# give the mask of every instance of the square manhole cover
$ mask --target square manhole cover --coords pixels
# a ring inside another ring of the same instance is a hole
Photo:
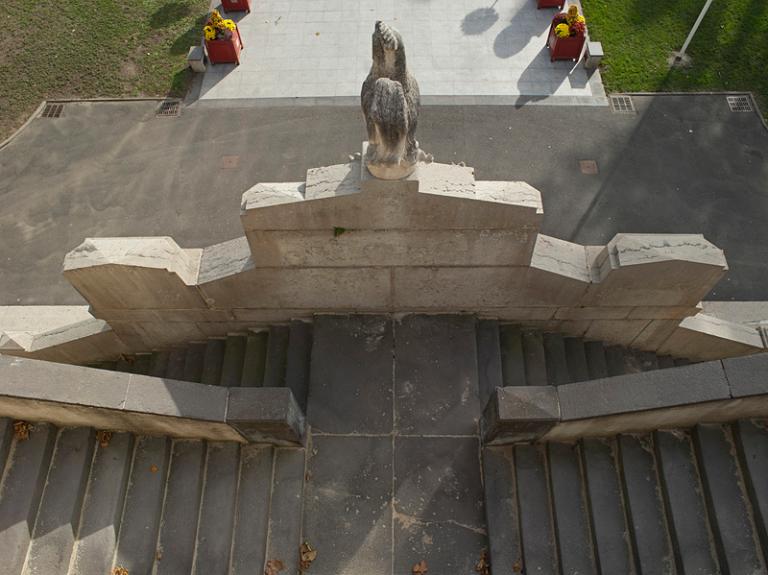
[[[731,112],[752,112],[753,108],[749,96],[727,96],[727,101]]]
[[[238,168],[239,164],[240,156],[238,155],[226,155],[221,157],[220,168],[223,169],[233,169]]]
[[[610,97],[611,108],[613,112],[618,113],[635,113],[635,109],[633,101],[630,96],[622,95],[615,95]]]
[[[580,170],[582,174],[594,175],[599,173],[598,166],[596,160],[580,160],[579,163]]]

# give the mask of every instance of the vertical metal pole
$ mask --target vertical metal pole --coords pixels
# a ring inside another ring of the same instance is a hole
[[[704,6],[685,41],[683,46],[679,53],[676,55],[675,60],[678,61],[682,60],[690,43],[698,29],[713,0],[707,0]]]

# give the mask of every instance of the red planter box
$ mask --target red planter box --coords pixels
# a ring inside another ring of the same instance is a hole
[[[240,61],[240,53],[243,47],[238,28],[233,33],[231,39],[209,40],[205,41],[208,57],[211,64],[224,63],[235,63],[239,65]]]
[[[537,0],[537,9],[546,8],[553,8],[562,9],[564,4],[564,0]]]
[[[566,38],[561,38],[557,37],[554,31],[554,26],[551,26],[548,39],[547,45],[550,51],[550,57],[551,61],[560,60],[578,60],[581,54],[584,45],[585,39],[584,35],[571,36]]]
[[[227,12],[238,11],[243,11],[250,12],[250,0],[221,0],[222,4],[222,8]]]

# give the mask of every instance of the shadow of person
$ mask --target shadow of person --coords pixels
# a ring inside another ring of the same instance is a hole
[[[462,21],[461,26],[462,32],[466,35],[480,35],[492,27],[499,20],[499,15],[493,6],[483,8],[479,8],[466,15]]]
[[[510,25],[505,28],[496,36],[493,47],[494,53],[498,58],[507,59],[513,56],[522,50],[535,36],[535,34],[522,34],[514,25]]]

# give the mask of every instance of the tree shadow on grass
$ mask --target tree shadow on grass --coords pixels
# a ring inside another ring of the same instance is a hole
[[[202,40],[202,30],[207,19],[207,15],[203,15],[196,19],[194,23],[185,31],[178,36],[172,43],[169,48],[169,53],[175,55],[186,54],[191,46],[195,46],[200,44]]]
[[[188,16],[192,13],[193,8],[189,2],[181,1],[176,1],[164,5],[157,10],[151,15],[150,22],[150,26],[155,29],[168,27],[182,19]]]

